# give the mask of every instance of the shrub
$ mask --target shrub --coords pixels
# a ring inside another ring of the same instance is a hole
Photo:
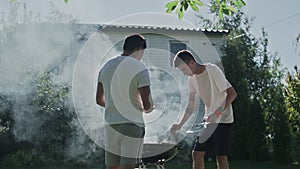
[[[46,154],[43,154],[39,153],[33,149],[31,150],[22,150],[12,153],[9,154],[5,156],[2,162],[3,165],[6,166],[18,167],[31,166],[45,164],[49,164],[54,163],[54,159],[50,156]]]
[[[293,160],[299,163],[300,163],[300,131],[296,132],[295,133],[292,137],[291,144],[291,152]]]

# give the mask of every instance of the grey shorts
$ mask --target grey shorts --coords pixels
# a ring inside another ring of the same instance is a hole
[[[142,154],[143,146],[143,139],[145,134],[145,130],[144,128],[132,123],[126,123],[122,124],[118,124],[106,125],[105,128],[105,161],[106,165],[110,167],[122,165],[138,164]]]

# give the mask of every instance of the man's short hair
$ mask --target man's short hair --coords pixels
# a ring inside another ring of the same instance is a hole
[[[175,68],[184,63],[187,64],[192,60],[196,61],[195,60],[195,59],[191,53],[190,51],[186,50],[182,50],[178,52],[175,56],[173,61],[173,65]]]
[[[133,52],[134,50],[139,48],[144,49],[146,48],[146,41],[144,37],[142,35],[138,34],[135,34],[131,35],[127,37],[126,37],[123,47],[123,51],[128,51]]]

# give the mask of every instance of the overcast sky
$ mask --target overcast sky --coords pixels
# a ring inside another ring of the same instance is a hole
[[[293,42],[295,42],[297,34],[300,33],[300,0],[284,0],[286,1],[278,0],[277,1],[271,0],[264,0],[260,1],[256,0],[245,0],[247,6],[243,8],[248,17],[255,17],[254,24],[252,30],[253,34],[260,36],[261,29],[263,26],[269,35],[270,43],[270,51],[273,53],[278,52],[282,59],[283,65],[291,70],[294,64],[300,65],[300,56],[297,55]],[[126,0],[128,1],[120,0],[119,1],[113,0],[69,0],[69,4],[65,4],[63,0],[51,0],[63,13],[71,14],[82,22],[87,23],[108,23],[128,15],[133,15],[138,13],[151,12],[158,12],[165,13],[165,5],[169,0]],[[34,13],[40,13],[42,17],[47,15],[49,11],[49,0],[17,0],[17,1],[26,3],[28,10],[30,10]],[[143,24],[157,22],[157,24],[168,24],[175,25],[168,22],[159,22],[159,20],[136,19],[136,20],[128,21],[134,24]],[[190,10],[186,13],[184,18],[193,24],[197,24],[197,19],[194,12]],[[9,0],[0,0],[0,11],[5,13],[9,7]],[[178,21],[175,24],[181,23],[185,21]],[[206,12],[202,12],[203,15],[206,15]],[[298,52],[300,51],[299,47]]]

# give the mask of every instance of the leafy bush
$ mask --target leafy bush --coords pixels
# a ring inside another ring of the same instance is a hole
[[[296,131],[292,137],[291,144],[291,151],[293,160],[299,163],[300,163],[300,131],[297,132]]]
[[[64,84],[57,84],[50,78],[49,74],[40,74],[35,80],[35,85],[36,83],[33,99],[33,106],[38,108],[37,116],[43,121],[36,136],[33,141],[36,146],[42,151],[56,154],[64,151],[64,149],[67,139],[72,136],[73,130],[71,124],[72,119],[75,118],[75,114],[69,105],[69,87]]]
[[[44,154],[38,153],[37,151],[33,150],[22,150],[6,155],[3,160],[2,163],[4,166],[9,166],[18,167],[29,166],[45,164],[50,164],[54,162],[54,160],[51,156]]]

